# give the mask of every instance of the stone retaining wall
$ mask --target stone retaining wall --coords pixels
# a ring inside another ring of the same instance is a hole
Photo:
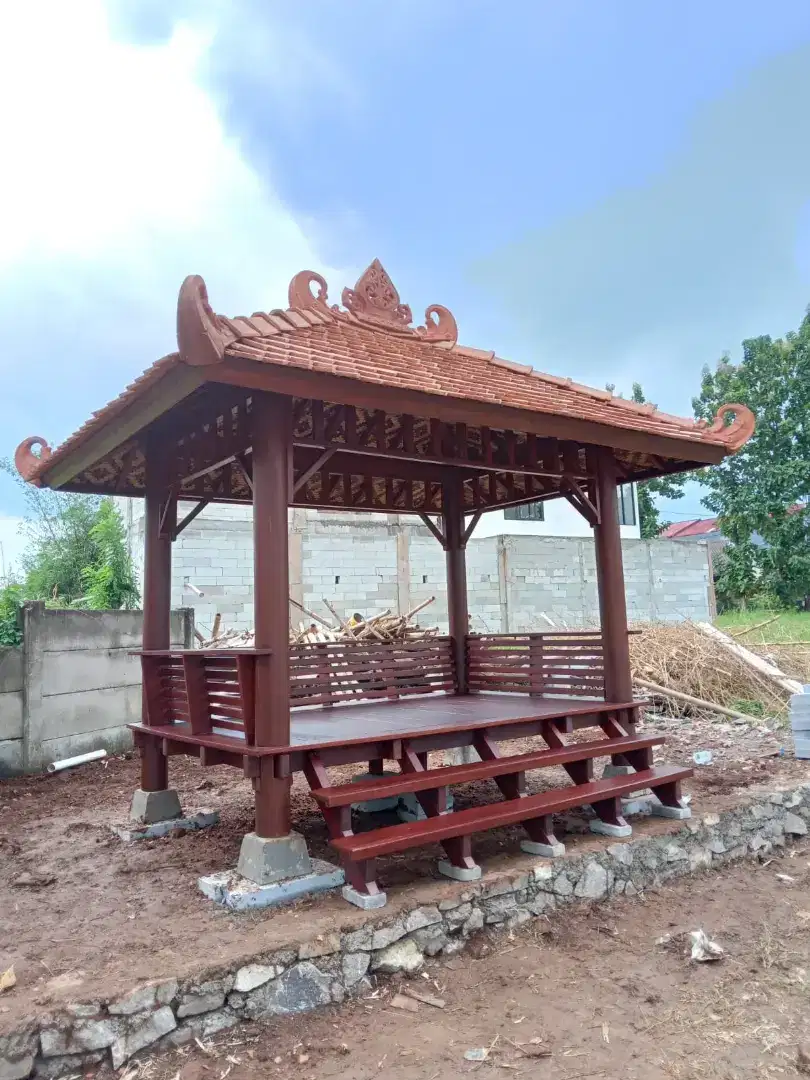
[[[492,874],[475,884],[459,885],[455,894],[433,905],[415,908],[386,923],[384,912],[370,914],[366,924],[352,932],[327,934],[281,951],[260,954],[233,970],[208,970],[195,979],[165,981],[141,986],[115,1001],[79,1001],[0,1039],[0,1080],[27,1080],[28,1076],[58,1077],[107,1060],[117,1069],[139,1051],[168,1049],[227,1030],[240,1022],[303,1012],[370,990],[372,976],[418,971],[426,957],[452,954],[462,949],[468,937],[483,930],[516,927],[536,917],[548,917],[574,903],[601,901],[616,895],[636,896],[675,877],[720,866],[735,859],[763,855],[808,832],[810,813],[810,783],[788,791],[758,795],[736,809],[691,820],[663,835],[648,835],[598,851],[525,865],[512,873]]]

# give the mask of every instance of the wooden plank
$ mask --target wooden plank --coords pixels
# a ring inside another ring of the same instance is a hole
[[[475,807],[443,815],[332,840],[331,845],[342,854],[354,860],[375,858],[448,838],[506,826],[546,814],[559,813],[611,797],[617,797],[644,788],[678,783],[692,775],[692,770],[669,766],[640,771],[630,776],[619,776],[498,803]]]
[[[565,763],[621,753],[662,745],[665,741],[664,736],[624,737],[594,740],[560,748],[546,749],[522,754],[493,758],[473,763],[377,778],[344,785],[313,788],[311,794],[321,806],[333,807],[411,792],[422,791],[448,785],[462,784],[482,779],[561,765]]]

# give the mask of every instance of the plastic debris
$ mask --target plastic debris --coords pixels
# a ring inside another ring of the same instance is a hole
[[[690,955],[692,960],[698,962],[713,962],[722,959],[724,955],[724,950],[719,944],[711,940],[702,928],[690,933],[691,951]]]
[[[705,750],[701,751],[696,751],[693,755],[693,762],[698,765],[708,765],[712,764],[713,758],[713,753],[709,750]]]
[[[0,993],[9,990],[15,986],[17,981],[13,965],[0,974]]]
[[[489,1054],[489,1048],[483,1047],[485,1048],[478,1048],[468,1049],[464,1054],[464,1059],[469,1061],[480,1062],[486,1061]]]

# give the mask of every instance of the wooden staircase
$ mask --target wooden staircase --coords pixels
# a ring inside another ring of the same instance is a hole
[[[640,737],[623,727],[615,714],[607,713],[600,720],[604,738],[566,745],[553,722],[543,726],[546,749],[502,757],[496,745],[497,730],[476,733],[474,746],[482,760],[474,763],[428,769],[426,754],[414,752],[407,739],[402,740],[399,774],[333,786],[317,751],[308,752],[303,769],[328,826],[331,844],[340,855],[349,885],[362,896],[374,896],[380,892],[376,879],[376,858],[432,843],[441,843],[448,859],[439,868],[449,876],[468,880],[481,875],[471,852],[471,837],[474,833],[521,823],[532,843],[550,852],[561,849],[554,833],[553,814],[590,805],[601,822],[618,829],[627,827],[622,815],[621,796],[649,787],[664,805],[682,809],[680,785],[693,771],[670,766],[653,767],[652,749],[665,741],[660,737]],[[415,794],[426,815],[425,820],[385,826],[355,835],[352,827],[351,806],[356,803],[406,794]],[[449,787],[483,779],[494,779],[504,800],[455,812],[448,809]],[[526,792],[526,772],[561,765],[571,778],[571,785],[529,796]],[[593,760],[605,756],[618,757],[636,770],[630,774],[595,780]]]

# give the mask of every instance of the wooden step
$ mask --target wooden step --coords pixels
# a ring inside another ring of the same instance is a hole
[[[619,776],[445,814],[423,820],[386,827],[359,834],[337,837],[331,841],[332,847],[355,863],[450,838],[501,827],[556,813],[649,788],[680,782],[693,774],[693,770],[672,766],[661,766],[625,776]]]
[[[560,765],[596,757],[619,754],[661,745],[666,741],[660,736],[642,737],[629,736],[617,738],[593,740],[560,748],[547,749],[494,759],[418,772],[386,776],[333,787],[313,788],[311,794],[322,807],[333,808],[414,792]]]

